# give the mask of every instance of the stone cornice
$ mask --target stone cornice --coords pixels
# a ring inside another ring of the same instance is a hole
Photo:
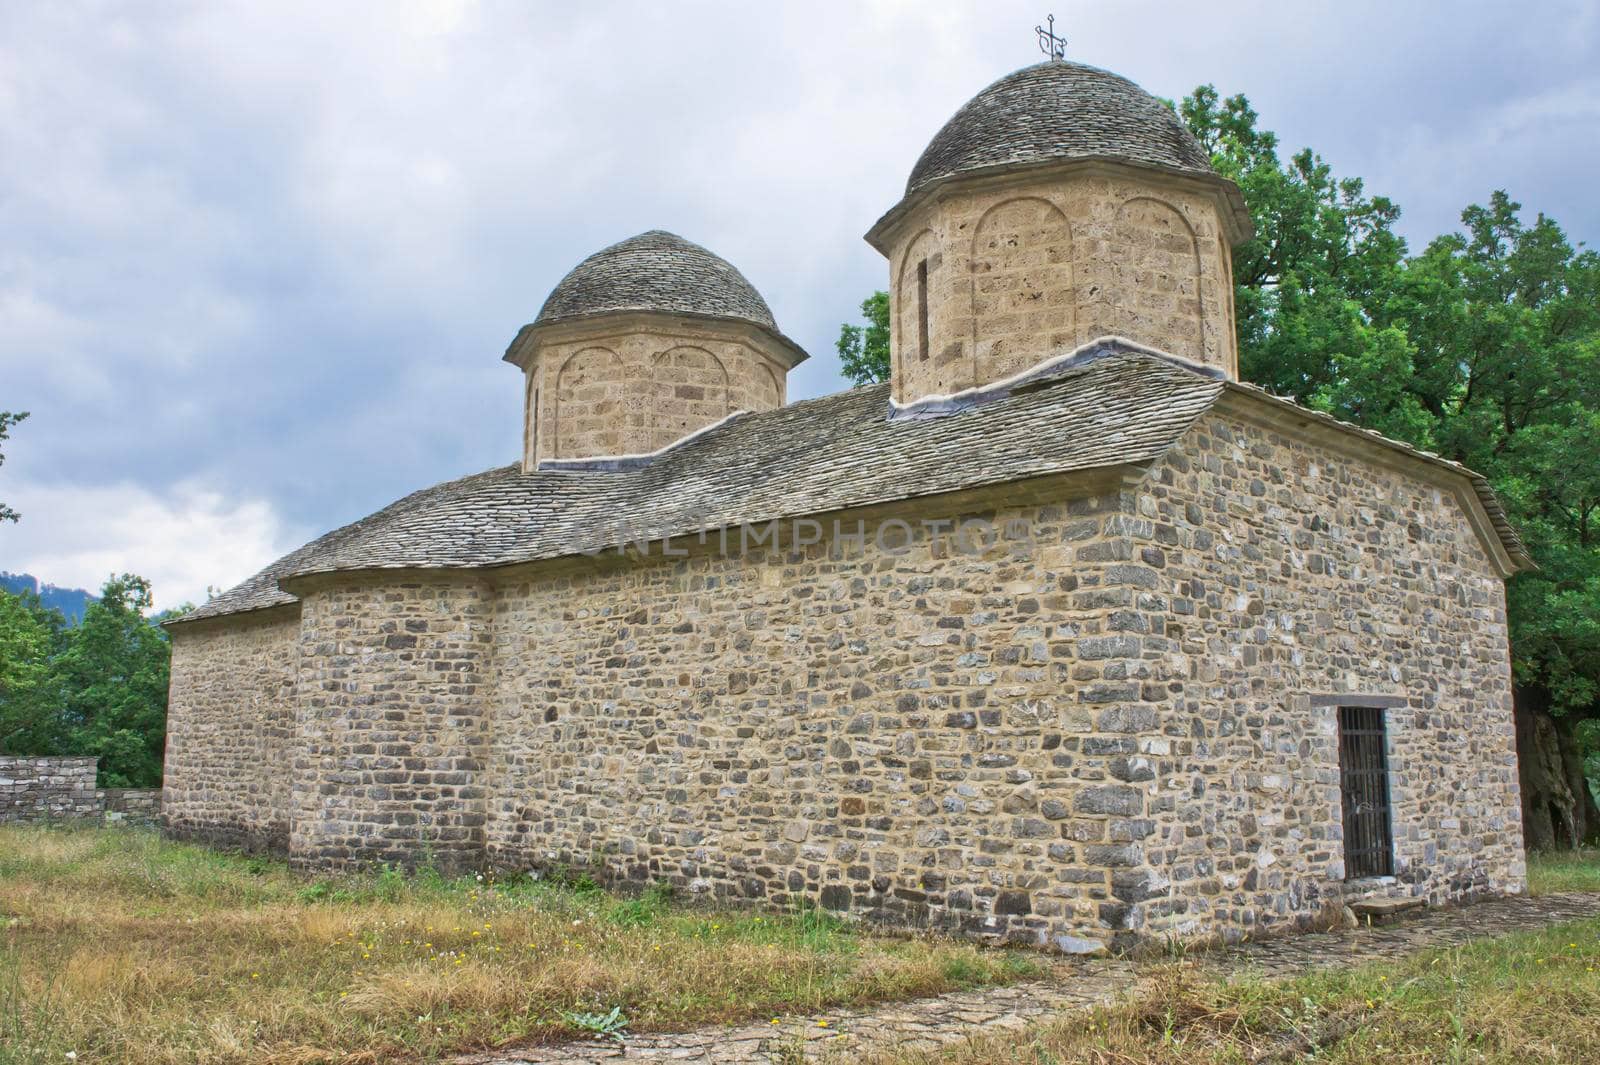
[[[808,359],[809,355],[792,340],[778,331],[744,320],[679,312],[637,311],[607,312],[561,320],[547,324],[524,325],[505,352],[502,359],[527,371],[541,346],[586,341],[601,341],[644,331],[709,333],[740,342],[769,357],[778,368],[786,372]]]
[[[1206,176],[1113,157],[1100,157],[998,165],[980,170],[964,172],[937,179],[909,194],[880,218],[863,237],[876,250],[887,257],[902,227],[920,208],[955,194],[1037,182],[1041,177],[1052,176],[1062,179],[1099,176],[1120,177],[1135,176],[1158,187],[1164,184],[1212,196],[1217,200],[1218,216],[1230,245],[1236,246],[1254,238],[1254,226],[1241,192],[1235,183],[1218,175]]]

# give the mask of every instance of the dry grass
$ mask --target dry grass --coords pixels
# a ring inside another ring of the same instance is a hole
[[[0,1063],[62,1063],[72,1051],[78,1063],[373,1062],[435,1060],[451,1052],[570,1035],[580,1026],[574,1016],[620,1006],[633,1030],[664,1029],[935,993],[1032,975],[1032,958],[941,940],[889,940],[868,936],[813,910],[780,916],[683,908],[656,894],[628,901],[579,885],[378,874],[315,882],[291,874],[282,864],[163,842],[147,831],[0,827]]]
[[[1283,980],[1267,980],[1248,974],[1225,980],[1203,974],[1192,961],[1149,969],[1148,983],[1129,1004],[1063,1019],[1024,1038],[978,1039],[945,1054],[885,1056],[873,1065],[1257,1065],[1312,1061],[1329,1065],[1472,1063],[1522,1065],[1600,1062],[1600,920],[1585,920],[1420,955],[1404,960]],[[1537,855],[1529,863],[1533,893],[1600,889],[1600,853]]]
[[[1489,1065],[1569,1065],[1600,1060],[1600,921],[1591,920],[1428,954],[1405,961],[1280,981],[1244,977],[1225,982],[1199,974],[1190,962],[1156,969],[1146,990],[1130,1004],[1064,1020],[1024,1038],[974,1040],[945,1055],[907,1055],[879,1058],[873,1065],[1239,1065],[1314,1061],[1323,1065],[1430,1065],[1467,1062]]]

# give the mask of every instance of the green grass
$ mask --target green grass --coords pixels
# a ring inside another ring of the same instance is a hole
[[[272,861],[166,842],[149,831],[9,827],[0,827],[0,1064],[77,1062],[162,1063],[432,1061],[456,1052],[595,1031],[670,1029],[930,994],[1024,978],[1040,971],[1036,958],[945,939],[881,939],[816,909],[780,914],[689,907],[660,888],[625,899],[585,884],[376,871],[368,875],[307,879]]]
[[[1576,891],[1600,892],[1600,849],[1589,848],[1572,851],[1535,852],[1528,856],[1529,889],[1531,894],[1538,895]]]

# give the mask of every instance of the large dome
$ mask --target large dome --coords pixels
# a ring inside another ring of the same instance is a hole
[[[535,326],[605,313],[635,311],[659,311],[747,321],[777,332],[769,306],[750,283],[734,266],[705,248],[669,232],[652,230],[612,245],[586,258],[555,286],[535,320]]]
[[[960,109],[929,143],[911,173],[906,190],[908,196],[924,187],[955,175],[1062,159],[1113,159],[1175,171],[1209,175],[1213,173],[1206,153],[1173,110],[1129,80],[1099,68],[1054,59],[1022,69],[991,84]]]

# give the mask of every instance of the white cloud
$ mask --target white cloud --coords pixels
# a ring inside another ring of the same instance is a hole
[[[229,588],[307,538],[302,530],[288,528],[267,501],[230,499],[219,492],[191,482],[158,494],[132,483],[92,487],[6,483],[4,500],[23,515],[19,524],[0,526],[0,569],[29,573],[47,583],[96,591],[112,573],[133,572],[150,580],[157,610],[205,600],[208,586]]]

